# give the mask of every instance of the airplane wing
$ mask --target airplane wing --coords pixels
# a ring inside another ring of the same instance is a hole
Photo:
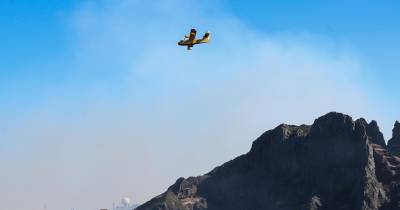
[[[195,30],[197,29],[191,29],[188,41],[193,42],[195,40],[197,31]]]

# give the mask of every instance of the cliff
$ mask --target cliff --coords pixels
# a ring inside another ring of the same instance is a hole
[[[135,209],[137,210],[268,210],[384,210],[391,210],[400,209],[400,158],[396,156],[400,153],[400,123],[396,123],[392,138],[387,146],[376,122],[367,123],[364,119],[353,120],[350,116],[339,113],[332,112],[315,120],[311,126],[307,125],[296,126],[283,124],[266,132],[253,142],[251,150],[246,154],[238,157],[214,169],[210,172],[202,176],[185,178],[180,178],[165,192]]]

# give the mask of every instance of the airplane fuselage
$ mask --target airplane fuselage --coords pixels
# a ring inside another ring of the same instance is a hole
[[[178,45],[183,46],[189,46],[193,47],[196,43],[195,41],[183,40],[182,40],[178,42]]]

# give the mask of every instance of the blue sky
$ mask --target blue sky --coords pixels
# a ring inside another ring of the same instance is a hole
[[[400,47],[398,21],[400,14],[400,3],[396,1],[370,2],[360,1],[334,1],[326,2],[314,1],[278,2],[274,1],[248,2],[235,0],[222,2],[224,10],[237,17],[250,27],[262,33],[287,33],[298,34],[311,33],[347,46],[358,53],[368,65],[370,71],[363,73],[377,83],[379,94],[387,94],[388,100],[397,100],[392,90],[398,88],[396,80],[400,75],[399,71],[400,65],[397,61],[397,51]],[[0,2],[0,11],[3,17],[0,21],[0,26],[5,30],[0,36],[2,62],[0,63],[1,71],[1,82],[4,86],[2,94],[17,102],[11,106],[19,105],[20,100],[27,102],[31,101],[31,96],[40,97],[41,92],[45,91],[60,80],[65,81],[67,77],[71,77],[71,70],[63,67],[68,66],[72,59],[70,42],[74,42],[75,35],[69,26],[68,15],[84,3],[80,1],[9,1]],[[5,88],[10,88],[17,94],[10,94],[4,91]],[[28,90],[32,94],[23,94]],[[57,65],[57,71],[52,68]]]
[[[301,32],[313,33],[328,37],[332,39],[350,46],[365,58],[373,70],[377,72],[375,79],[380,82],[382,86],[396,88],[395,81],[400,75],[398,69],[400,69],[400,64],[396,62],[397,52],[400,46],[400,42],[397,38],[400,34],[400,29],[398,25],[400,6],[399,1],[368,1],[354,0],[350,1],[340,0],[325,2],[317,1],[303,0],[294,2],[290,1],[283,2],[271,1],[265,1],[254,3],[247,3],[243,1],[227,1],[228,7],[243,20],[258,30],[266,32],[276,32],[287,31],[296,33]]]
[[[164,0],[146,1],[133,0],[99,1],[23,1],[9,0],[0,2],[0,57],[0,162],[7,172],[0,174],[0,197],[5,199],[0,210],[41,209],[45,203],[49,209],[96,209],[110,207],[112,202],[126,196],[140,203],[163,191],[179,177],[202,174],[222,163],[248,151],[252,141],[263,132],[284,122],[293,124],[312,123],[315,118],[330,111],[339,111],[358,117],[377,120],[388,140],[395,119],[400,119],[399,66],[398,62],[400,5],[399,1],[329,1],[227,1]],[[196,46],[191,53],[175,44],[192,27],[196,27],[200,33],[211,29],[213,41],[208,45]],[[16,207],[22,195],[26,201]]]

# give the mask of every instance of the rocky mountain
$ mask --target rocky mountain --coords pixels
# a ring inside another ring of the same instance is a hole
[[[391,153],[398,156],[400,155],[400,124],[397,120],[396,122],[393,131],[392,137],[393,138],[388,141],[388,148]]]
[[[387,146],[375,120],[369,123],[362,119],[354,120],[349,116],[339,113],[332,112],[315,120],[311,126],[307,125],[296,126],[283,124],[266,132],[253,142],[251,150],[246,154],[238,157],[214,169],[210,172],[202,176],[185,178],[180,178],[163,193],[135,209],[137,210],[393,210],[400,209],[400,158],[396,155],[400,154],[400,124],[396,122],[392,137]]]

